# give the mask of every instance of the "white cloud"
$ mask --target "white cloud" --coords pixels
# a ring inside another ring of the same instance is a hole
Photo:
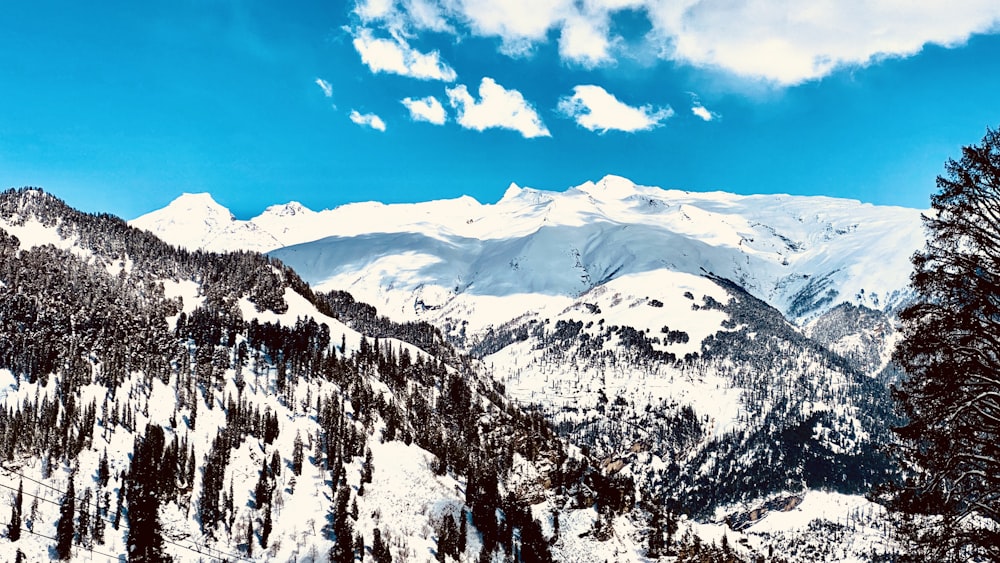
[[[352,110],[349,116],[350,120],[356,124],[364,127],[368,127],[382,132],[386,131],[386,124],[379,116],[373,113],[362,114],[356,110]]]
[[[326,98],[330,98],[333,94],[332,84],[325,80],[321,78],[316,78],[315,82],[322,90]]]
[[[467,22],[474,34],[486,37],[497,37],[501,39],[501,51],[511,56],[524,56],[530,53],[535,44],[545,41],[550,29],[557,28],[560,22],[575,11],[574,0],[444,0],[452,15],[458,20]]]
[[[454,81],[457,75],[449,65],[441,60],[438,52],[423,53],[411,47],[406,41],[399,37],[388,39],[375,37],[370,29],[363,28],[356,31],[353,44],[363,61],[373,73],[386,72],[426,80]]]
[[[673,115],[673,111],[670,107],[657,108],[647,105],[640,107],[630,106],[622,102],[603,88],[595,85],[579,85],[574,88],[574,94],[561,99],[557,107],[563,114],[574,119],[581,126],[589,130],[602,133],[612,130],[631,132],[653,129],[662,125],[664,121]]]
[[[559,51],[562,57],[586,67],[594,67],[612,60],[610,50],[613,41],[609,36],[608,28],[609,22],[607,16],[601,17],[585,17],[581,15],[576,15],[567,19],[564,24],[559,37]]]
[[[688,92],[692,100],[692,104],[691,111],[693,115],[707,122],[715,120],[722,116],[716,112],[710,110],[703,105],[700,100],[698,95],[692,92]]]
[[[446,90],[450,104],[457,112],[457,122],[463,127],[480,131],[490,128],[500,128],[518,131],[526,138],[552,136],[533,107],[527,102],[519,91],[506,89],[488,77],[483,77],[479,89],[479,101],[475,100],[464,84]]]
[[[378,23],[392,32],[394,36],[406,36],[409,29],[443,32],[454,32],[454,28],[448,23],[444,6],[438,0],[357,0],[354,12],[365,24],[371,24]]]
[[[354,12],[364,20],[368,21],[373,20],[386,18],[387,16],[395,11],[395,0],[360,0],[356,2]]]
[[[666,47],[662,53],[669,58],[697,66],[715,67],[738,75],[765,80],[780,85],[791,85],[820,78],[843,66],[865,65],[886,57],[914,55],[927,43],[953,45],[964,42],[970,34],[996,27],[1000,17],[1000,4],[992,0],[959,0],[951,2],[901,2],[897,0],[821,0],[806,2],[791,0],[752,0],[734,3],[687,1],[681,10],[665,3],[651,2],[647,7],[654,30]]]
[[[400,38],[425,30],[454,33],[458,39],[467,34],[500,39],[500,51],[515,56],[529,55],[537,46],[557,37],[560,55],[567,61],[589,67],[615,63],[618,56],[642,57],[642,53],[655,52],[659,57],[698,67],[710,68],[779,85],[791,85],[824,77],[839,67],[870,64],[889,57],[914,55],[928,44],[951,46],[963,44],[971,34],[1000,31],[1000,3],[995,0],[959,0],[931,2],[888,0],[605,0],[359,0],[355,12],[367,22],[377,22]],[[617,37],[611,18],[627,10],[649,21],[650,31],[641,37]]]
[[[717,115],[698,103],[695,103],[691,109],[692,113],[696,116],[707,122],[715,119]]]
[[[421,99],[405,98],[400,102],[409,110],[412,120],[417,121],[423,121],[438,125],[443,125],[447,118],[445,109],[437,98],[433,96],[429,96]]]

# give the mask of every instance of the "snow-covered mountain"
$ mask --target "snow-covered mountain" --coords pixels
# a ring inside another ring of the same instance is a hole
[[[419,561],[486,558],[560,561],[753,560],[775,549],[788,561],[859,560],[895,549],[881,509],[861,495],[886,474],[887,384],[894,375],[885,353],[894,338],[884,311],[784,290],[762,291],[760,282],[800,263],[830,269],[822,292],[860,285],[855,301],[894,294],[879,275],[849,269],[850,260],[871,265],[879,253],[859,239],[846,217],[867,216],[872,224],[903,226],[906,213],[835,200],[768,196],[765,201],[791,201],[781,210],[739,195],[674,193],[608,178],[561,194],[513,188],[494,206],[467,199],[402,206],[358,204],[316,214],[294,204],[274,207],[250,222],[237,221],[207,196],[185,196],[150,220],[176,245],[236,249],[313,237],[334,225],[340,234],[272,252],[299,258],[313,288],[282,262],[253,253],[187,253],[110,217],[81,214],[36,189],[0,193],[0,439],[5,487],[24,480],[26,494],[50,502],[31,510],[0,505],[0,521],[24,520],[22,543],[0,539],[0,553],[12,560],[19,549],[33,560],[54,556],[62,525],[60,495],[75,483],[89,512],[78,511],[75,554],[87,549],[112,558],[136,545],[133,530],[150,531],[144,512],[153,504],[165,552],[183,561],[196,555],[256,560],[354,560],[357,551],[377,557],[373,536],[378,529],[393,557]],[[399,323],[343,292],[319,293],[353,276],[351,290],[396,301],[374,303],[397,318],[431,320],[471,356],[461,355],[427,322]],[[792,308],[805,299],[798,326],[760,296]],[[813,201],[816,218],[795,219]],[[95,531],[119,519],[122,529]],[[747,219],[752,210],[771,223]]]
[[[549,304],[557,307],[613,279],[659,271],[717,275],[734,281],[796,321],[805,321],[843,302],[884,311],[898,306],[906,297],[911,254],[924,243],[919,210],[879,206],[835,198],[776,195],[742,196],[720,192],[698,193],[639,186],[624,178],[609,176],[559,193],[511,186],[497,204],[481,204],[470,197],[414,204],[357,203],[314,213],[295,203],[272,207],[249,221],[217,220],[228,213],[202,196],[185,195],[165,208],[130,222],[180,246],[213,250],[266,250],[290,265],[317,289],[343,289],[366,301],[383,304],[379,311],[397,319],[427,319],[442,324],[446,317],[474,316],[479,329]],[[203,204],[202,212],[190,210]]]

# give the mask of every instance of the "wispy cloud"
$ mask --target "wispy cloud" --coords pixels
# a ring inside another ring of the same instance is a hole
[[[349,116],[350,120],[356,124],[364,127],[368,127],[382,132],[386,131],[386,124],[378,115],[371,113],[362,114],[356,110],[352,110]]]
[[[331,98],[333,95],[333,91],[332,84],[325,80],[321,78],[316,78],[315,82],[322,90],[326,98]]]
[[[815,2],[759,1],[733,2],[628,0],[356,0],[355,14],[364,22],[392,31],[393,37],[414,37],[425,31],[452,33],[458,38],[470,35],[500,39],[500,51],[511,56],[526,56],[555,37],[563,60],[588,67],[615,63],[621,57],[653,52],[660,58],[698,67],[708,67],[778,85],[790,85],[821,78],[844,66],[865,65],[890,57],[915,55],[927,44],[950,46],[962,44],[973,34],[996,30],[1000,24],[1000,4],[994,0],[956,0],[952,2],[899,2],[895,0],[852,0]],[[639,36],[621,37],[622,30],[610,24],[615,16],[626,11],[644,18],[650,27]]]
[[[707,122],[716,120],[722,116],[716,112],[710,110],[702,104],[696,93],[688,92],[692,99],[692,105],[691,110],[692,114]]]
[[[604,133],[610,130],[633,132],[653,129],[662,125],[664,121],[673,115],[673,110],[669,107],[655,108],[650,105],[635,107],[626,104],[600,86],[592,85],[579,85],[574,88],[573,95],[562,98],[558,105],[559,111],[566,116],[572,118],[581,126],[589,130]]]
[[[694,115],[700,118],[705,121],[712,121],[717,117],[712,112],[703,106],[697,104],[692,106],[691,110]]]
[[[442,61],[438,52],[423,53],[413,48],[401,36],[389,39],[375,37],[371,29],[363,28],[355,31],[353,45],[363,61],[373,73],[385,72],[425,80],[436,80],[451,82],[456,79],[457,74],[448,64]]]
[[[443,106],[437,98],[433,96],[429,96],[421,99],[405,98],[400,102],[410,111],[411,120],[428,122],[437,125],[443,125],[447,119],[446,112]]]
[[[479,101],[475,100],[464,83],[446,90],[450,104],[457,111],[457,122],[463,127],[479,131],[491,128],[499,128],[517,131],[526,138],[552,136],[531,104],[527,102],[521,93],[514,89],[509,90],[498,84],[492,78],[484,77],[479,87]]]

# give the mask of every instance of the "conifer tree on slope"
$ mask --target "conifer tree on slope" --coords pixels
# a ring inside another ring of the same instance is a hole
[[[73,478],[71,478],[66,492],[60,506],[60,516],[57,523],[56,538],[56,551],[57,557],[61,560],[69,560],[71,555],[74,533],[75,497]]]
[[[10,522],[8,526],[8,537],[11,542],[15,542],[19,540],[21,535],[22,510],[23,496],[23,481],[19,483],[18,490],[12,505],[11,516]]]
[[[932,197],[933,213],[923,218],[928,235],[926,248],[913,256],[912,284],[919,297],[901,313],[903,339],[896,351],[896,359],[909,376],[893,393],[907,422],[897,431],[905,481],[893,498],[895,506],[907,512],[936,515],[920,522],[910,530],[917,559],[941,561],[1000,560],[1000,132],[989,128],[981,144],[962,148],[962,159],[945,163],[946,175],[937,177],[938,193]]]
[[[130,485],[128,490],[129,522],[127,542],[129,561],[153,562],[169,561],[163,550],[162,531],[159,520],[160,495],[165,481],[170,475],[161,464],[165,440],[163,429],[159,425],[149,424],[144,436],[136,438],[134,451],[130,471]]]

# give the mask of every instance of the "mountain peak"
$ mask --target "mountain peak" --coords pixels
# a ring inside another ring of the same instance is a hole
[[[577,187],[576,189],[589,195],[595,197],[602,199],[621,199],[635,194],[639,186],[630,180],[621,176],[611,175],[607,175],[595,183],[589,181]]]
[[[523,191],[522,188],[512,181],[509,186],[504,193],[500,201],[512,199],[516,197]]]
[[[194,214],[201,217],[215,217],[226,220],[233,220],[235,219],[230,210],[217,202],[210,193],[204,192],[200,193],[184,193],[176,198],[165,208],[160,211],[168,211],[172,213]]]
[[[290,217],[298,215],[310,214],[315,212],[296,201],[291,201],[285,204],[273,205],[266,208],[263,214],[279,217]]]

